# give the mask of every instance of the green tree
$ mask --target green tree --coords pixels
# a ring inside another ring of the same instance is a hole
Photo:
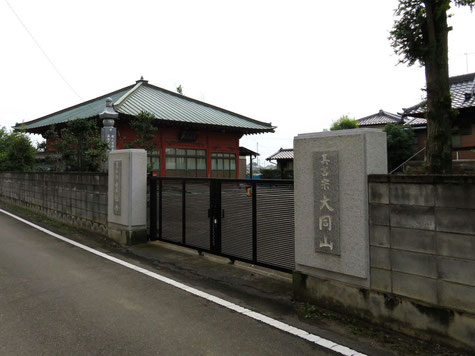
[[[179,94],[183,95],[183,89],[181,83],[176,89]]]
[[[95,172],[103,169],[103,163],[105,162],[107,149],[109,148],[107,142],[100,139],[100,131],[95,119],[77,119],[67,123],[66,127],[62,128],[58,136],[55,128],[50,128],[47,133],[47,139],[51,140],[52,146],[61,157],[62,164],[64,170],[69,171]]]
[[[22,132],[9,132],[4,128],[0,128],[0,171],[30,171],[34,169],[36,149],[32,144],[30,139]]]
[[[158,130],[154,123],[155,118],[153,114],[147,112],[141,111],[137,116],[130,121],[130,125],[136,133],[137,139],[131,141],[125,144],[125,148],[140,148],[144,149],[149,152],[156,148],[156,144],[153,141],[155,137],[155,132]]]
[[[415,152],[414,142],[415,138],[413,130],[410,126],[403,126],[389,122],[384,129],[387,135],[388,168],[390,172],[412,156]]]
[[[337,120],[333,122],[331,127],[330,128],[331,131],[339,130],[352,129],[353,129],[358,127],[357,120],[351,118],[346,115],[344,115]]]
[[[417,62],[425,67],[427,98],[427,112],[426,116],[428,123],[426,151],[427,155],[427,165],[429,173],[450,173],[452,169],[452,155],[451,132],[454,115],[451,105],[448,65],[448,33],[451,29],[447,23],[447,13],[451,5],[473,7],[475,0],[400,0],[399,5],[395,12],[397,18],[390,33],[390,39],[395,53],[402,57],[400,62],[406,63],[410,66]]]

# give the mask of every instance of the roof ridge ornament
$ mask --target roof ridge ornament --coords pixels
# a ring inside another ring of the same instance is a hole
[[[139,80],[136,81],[136,83],[148,83],[148,80],[145,80],[142,75]]]

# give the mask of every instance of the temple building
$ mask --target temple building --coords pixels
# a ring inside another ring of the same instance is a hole
[[[154,116],[154,124],[157,128],[153,139],[154,149],[149,151],[148,157],[149,169],[156,171],[161,176],[236,178],[240,176],[239,159],[239,140],[243,135],[273,132],[275,128],[269,123],[262,122],[150,84],[146,80],[140,79],[133,85],[108,93],[96,98],[22,124],[15,127],[24,129],[27,133],[44,134],[53,125],[59,132],[69,121],[88,118],[98,120],[98,127],[102,127],[104,112],[114,119],[112,123],[115,130],[115,149],[125,149],[127,143],[137,139],[137,134],[130,124],[142,112],[148,112]],[[110,97],[108,109],[106,107],[106,101]]]

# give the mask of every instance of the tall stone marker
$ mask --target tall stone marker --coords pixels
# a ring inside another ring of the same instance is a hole
[[[368,288],[370,281],[368,207],[367,175],[372,174],[387,174],[387,164],[386,134],[379,129],[352,129],[317,133],[301,134],[294,138],[295,231],[295,243],[296,271],[302,274],[323,279],[329,279]]]
[[[116,149],[116,144],[117,130],[114,126],[115,119],[118,119],[119,115],[115,110],[112,103],[112,99],[110,97],[106,99],[106,104],[105,108],[103,112],[98,115],[103,121],[103,127],[101,130],[101,139],[109,144],[109,148],[108,152]]]
[[[146,151],[142,149],[129,149],[125,150],[116,150],[109,153],[108,165],[109,169],[108,184],[108,225],[109,237],[124,245],[129,245],[147,242],[146,215],[146,193],[147,183],[146,179],[147,157]]]

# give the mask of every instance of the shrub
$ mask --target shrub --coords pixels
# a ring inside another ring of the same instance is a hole
[[[358,128],[357,120],[348,117],[347,115],[340,117],[337,121],[333,122],[331,127],[330,128],[331,131],[340,130],[351,129]]]
[[[389,123],[385,126],[384,130],[387,134],[388,167],[389,171],[391,171],[408,159],[415,153],[414,140],[414,133],[411,127],[407,126],[403,126],[393,123]]]

